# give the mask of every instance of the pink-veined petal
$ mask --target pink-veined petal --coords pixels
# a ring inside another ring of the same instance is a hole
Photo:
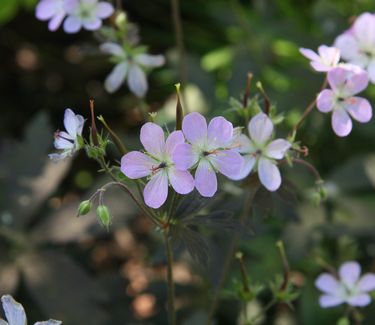
[[[375,274],[371,273],[366,273],[368,274],[364,274],[360,279],[357,285],[357,288],[362,292],[369,292],[375,290]]]
[[[202,159],[199,163],[195,175],[195,185],[198,191],[202,196],[207,197],[212,197],[216,193],[217,189],[217,179],[216,174],[213,168],[210,163],[206,159]]]
[[[248,130],[252,141],[259,145],[262,145],[270,139],[273,131],[273,124],[271,120],[267,115],[262,112],[260,112],[250,120],[248,127]]]
[[[184,117],[182,125],[182,129],[187,140],[192,144],[200,141],[206,138],[207,136],[207,126],[206,119],[200,114],[196,112],[194,112],[189,114]]]
[[[223,117],[219,116],[212,119],[209,124],[207,134],[208,138],[208,142],[209,148],[214,149],[220,147],[225,147],[229,144],[232,139],[233,135],[233,127],[232,123],[228,121]]]
[[[352,122],[350,117],[344,109],[340,108],[335,110],[334,109],[332,116],[332,121],[331,121],[333,129],[337,136],[344,137],[351,133],[352,127]]]
[[[113,5],[107,2],[100,2],[96,4],[95,15],[99,18],[104,19],[110,17],[114,12],[114,10]]]
[[[368,305],[371,301],[371,297],[367,294],[358,294],[347,299],[346,301],[349,305],[354,306],[363,307]]]
[[[142,126],[140,133],[140,140],[146,150],[153,155],[158,157],[164,152],[165,148],[165,141],[163,129],[158,125],[152,122],[148,122]]]
[[[332,275],[328,273],[323,273],[316,279],[315,284],[316,287],[323,292],[329,294],[334,295],[340,291],[340,286],[341,286],[337,279]]]
[[[5,314],[6,318],[9,324],[10,325],[26,325],[27,322],[25,313],[24,308],[9,295],[5,295],[1,297],[1,300],[2,304]]]
[[[343,102],[343,107],[348,111],[352,118],[353,118],[359,122],[364,123],[365,123],[369,122],[372,117],[372,108],[368,100],[363,98],[357,97],[353,97],[349,98]]]
[[[190,144],[184,143],[176,146],[173,152],[172,158],[174,163],[175,163],[177,169],[183,170],[187,170],[188,169],[197,163],[199,159],[199,155],[193,151],[192,147]]]
[[[359,51],[358,44],[356,40],[352,34],[348,33],[344,33],[336,38],[335,42],[335,46],[340,49],[341,55],[345,60],[351,60],[359,56]]]
[[[152,208],[156,209],[163,205],[167,199],[168,193],[168,176],[166,170],[161,170],[151,177],[151,179],[146,185],[144,189],[144,198],[146,205]]]
[[[277,139],[272,141],[272,142],[268,144],[265,150],[265,155],[270,158],[277,159],[282,159],[285,155],[286,151],[291,147],[291,143],[288,141],[284,139]]]
[[[132,179],[136,179],[144,177],[149,175],[152,173],[152,169],[156,168],[158,166],[158,162],[153,159],[145,154],[138,151],[133,151],[124,155],[121,160],[121,170],[128,178]]]
[[[194,188],[195,182],[194,184],[194,179],[190,173],[190,172],[182,170],[176,170],[178,169],[172,167],[168,169],[168,174],[169,180],[173,188],[177,193],[182,194],[187,194],[191,192]]]
[[[300,48],[299,50],[301,54],[312,61],[320,61],[320,58],[318,54],[312,50],[310,49],[304,48]]]
[[[142,54],[138,54],[140,55],[135,56],[134,60],[139,64],[144,66],[147,67],[157,67],[161,66],[165,63],[165,59],[163,55],[156,55]]]
[[[233,150],[225,150],[219,152],[216,154],[212,154],[208,156],[208,158],[219,172],[227,177],[231,179],[236,179],[239,175],[244,164],[244,160],[242,156],[237,152]]]
[[[321,297],[320,295],[319,303],[322,308],[327,308],[336,306],[341,304],[345,301],[344,300],[342,297],[329,295],[322,295]]]
[[[318,94],[317,99],[317,106],[318,110],[324,113],[326,113],[332,111],[335,106],[336,100],[334,92],[330,89],[324,89]]]
[[[165,150],[168,155],[172,158],[173,157],[173,153],[177,145],[182,144],[184,143],[185,139],[183,134],[182,131],[178,130],[179,131],[174,131],[170,134],[166,140],[165,145]]]
[[[244,162],[241,169],[239,173],[236,177],[232,177],[231,179],[236,180],[241,180],[245,178],[249,175],[253,168],[256,162],[256,158],[252,155],[248,155],[248,154],[244,156],[243,155]]]
[[[107,77],[104,84],[105,88],[109,93],[113,93],[119,89],[122,84],[123,84],[127,74],[128,68],[128,62],[124,61],[115,66],[111,72]]]
[[[129,69],[128,82],[129,89],[133,92],[136,96],[141,98],[144,97],[147,92],[148,88],[148,85],[146,76],[144,72],[139,66],[135,64],[131,64]]]
[[[76,17],[74,16],[68,16],[64,22],[63,28],[66,33],[76,33],[81,29],[82,25],[81,21]]]
[[[354,261],[350,261],[348,262],[343,263],[339,269],[340,280],[349,288],[351,288],[356,284],[359,279],[361,270],[360,264]]]
[[[259,178],[262,184],[270,191],[275,191],[280,187],[281,183],[281,177],[280,172],[277,166],[269,159],[262,157],[259,159],[258,168],[258,172]]]

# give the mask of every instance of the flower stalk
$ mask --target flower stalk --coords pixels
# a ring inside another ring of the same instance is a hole
[[[166,228],[163,232],[166,251],[167,259],[167,276],[168,298],[168,313],[169,325],[176,325],[175,300],[175,290],[173,278],[173,251],[169,234],[168,228]]]

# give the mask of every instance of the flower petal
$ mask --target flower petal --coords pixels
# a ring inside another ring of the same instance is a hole
[[[173,157],[173,153],[177,145],[182,144],[185,142],[185,139],[183,134],[182,131],[173,131],[168,137],[166,140],[165,147],[165,151],[171,158]]]
[[[349,113],[351,117],[358,121],[358,122],[365,123],[369,122],[372,117],[372,108],[368,100],[363,98],[357,97],[351,97],[344,101],[343,106]]]
[[[198,191],[202,196],[207,197],[212,197],[216,193],[217,189],[217,179],[215,171],[207,159],[202,159],[199,163],[195,175],[195,185]]]
[[[181,170],[177,170],[177,169],[172,167],[168,169],[168,174],[169,180],[173,188],[177,193],[182,194],[186,194],[191,192],[194,188],[195,182],[194,184],[194,179],[190,173],[191,172]]]
[[[232,123],[228,121],[223,117],[219,116],[212,119],[208,126],[208,144],[210,149],[214,149],[220,147],[224,147],[228,146],[233,136],[233,127]]]
[[[38,322],[33,325],[61,325],[62,323],[61,321],[53,320],[51,319],[47,321]]]
[[[371,300],[371,297],[367,294],[358,294],[358,295],[348,298],[346,301],[349,305],[354,306],[362,307],[367,305],[370,304]]]
[[[64,117],[64,126],[70,136],[74,139],[76,138],[77,134],[77,130],[80,125],[79,126],[79,121],[76,117],[75,113],[70,109],[69,108],[65,110]]]
[[[84,29],[91,31],[93,31],[99,29],[102,25],[102,20],[96,17],[91,17],[93,18],[87,19],[82,20],[82,24]]]
[[[359,279],[361,270],[360,264],[354,261],[350,261],[343,264],[342,264],[339,270],[340,279],[348,288],[352,288],[356,283]]]
[[[96,6],[95,13],[96,17],[103,19],[110,17],[114,12],[114,8],[113,8],[112,4],[111,4],[107,2],[98,2]]]
[[[342,297],[336,296],[326,295],[322,295],[321,297],[320,295],[319,303],[322,308],[327,308],[336,306],[341,304],[345,301],[344,300]]]
[[[348,114],[345,110],[340,108],[335,110],[334,111],[332,115],[332,122],[331,120],[333,130],[338,136],[343,137],[347,136],[351,131],[352,129],[352,122],[349,115]]]
[[[151,171],[158,166],[158,162],[146,155],[138,151],[133,151],[124,155],[121,160],[121,170],[128,178],[135,179],[141,178],[149,175],[153,172]]]
[[[364,274],[360,279],[357,285],[357,288],[362,292],[369,292],[375,290],[375,274],[371,273],[366,273],[368,274]]]
[[[348,33],[344,33],[336,38],[335,42],[335,46],[340,49],[341,55],[345,60],[349,60],[350,61],[355,58],[359,56],[359,51],[358,44],[356,40],[352,34]]]
[[[76,146],[75,145],[73,142],[69,141],[64,138],[57,136],[55,139],[54,143],[54,147],[57,149],[63,149],[61,150],[68,149],[72,149]]]
[[[125,54],[124,50],[119,44],[112,42],[107,42],[100,45],[100,50],[104,53],[109,54],[115,56],[125,56]]]
[[[333,66],[337,65],[340,59],[340,50],[336,47],[330,47],[325,45],[321,45],[318,49],[318,52],[324,64],[325,63],[327,65],[332,67]]]
[[[9,295],[3,295],[1,299],[6,318],[9,324],[10,325],[26,325],[27,322],[25,313],[24,308]]]
[[[165,141],[163,129],[158,125],[152,122],[148,122],[143,125],[140,132],[140,140],[146,150],[153,155],[158,157],[164,152],[165,148]]]
[[[113,93],[118,90],[123,83],[126,77],[128,69],[128,64],[125,60],[115,66],[111,72],[107,77],[104,84],[105,88],[109,93]]]
[[[145,73],[144,72],[138,65],[134,64],[132,64],[129,69],[128,84],[129,88],[136,96],[141,98],[144,97],[148,89],[148,85]]]
[[[323,273],[317,278],[315,282],[315,286],[320,290],[325,293],[334,295],[340,291],[340,284],[336,278],[332,275],[328,273]]]
[[[268,144],[265,150],[265,155],[270,158],[277,159],[282,159],[285,155],[286,151],[291,147],[291,143],[288,141],[284,139],[277,139],[272,141],[272,142]]]
[[[245,155],[244,157],[243,155],[244,162],[241,169],[239,173],[236,177],[231,177],[231,179],[235,180],[239,180],[243,179],[249,175],[254,166],[256,162],[256,158],[252,155]]]
[[[200,114],[196,112],[194,112],[185,116],[183,120],[182,127],[183,132],[187,140],[192,144],[202,140],[206,138],[207,134],[207,126],[206,119]]]
[[[248,128],[251,139],[252,140],[257,144],[259,145],[263,145],[267,140],[269,140],[272,134],[273,130],[273,124],[271,120],[267,115],[262,112],[260,112],[254,117],[253,117],[249,123]]]
[[[375,60],[371,60],[367,68],[368,75],[370,80],[370,82],[374,84],[375,82]]]
[[[184,143],[176,146],[173,153],[172,157],[173,161],[175,164],[177,169],[183,170],[187,170],[188,169],[197,163],[199,159],[199,155],[194,152],[191,145],[186,143]]]
[[[240,153],[247,154],[252,153],[256,151],[256,149],[253,144],[249,137],[243,134],[241,134],[234,140],[231,147],[233,147],[236,151],[237,149]]]
[[[336,101],[334,92],[330,89],[324,89],[318,94],[317,99],[317,106],[318,110],[324,113],[332,111],[335,106],[335,101]]]
[[[363,13],[358,17],[353,25],[353,32],[361,47],[366,48],[371,48],[375,46],[375,17],[373,14],[367,13]]]
[[[221,173],[231,179],[236,179],[239,175],[241,171],[244,161],[243,157],[237,152],[233,150],[224,150],[216,154],[212,154],[207,157],[212,163],[219,171]]]
[[[62,22],[65,17],[66,14],[63,12],[58,14],[57,14],[53,16],[51,20],[49,21],[48,25],[48,29],[51,31],[56,31],[60,26]]]
[[[261,157],[259,160],[258,167],[258,172],[259,178],[262,184],[270,191],[275,191],[280,187],[281,183],[281,177],[280,172],[277,166],[269,159]]]
[[[35,15],[36,13],[36,18],[40,20],[48,20],[52,18],[57,12],[59,7],[58,1],[41,0],[37,5]]]
[[[76,33],[81,29],[82,25],[81,21],[76,17],[74,16],[68,16],[66,20],[64,22],[63,28],[66,33]]]
[[[165,61],[165,59],[163,55],[154,55],[144,54],[140,54],[136,56],[135,55],[134,59],[137,63],[146,67],[158,67],[164,65]]]
[[[146,185],[144,189],[144,198],[146,205],[152,208],[156,209],[163,205],[167,199],[168,193],[168,176],[165,170],[161,170],[151,177],[151,179]]]
[[[310,64],[313,69],[318,72],[326,72],[330,71],[333,67],[324,63],[320,62],[313,61],[315,62],[311,62]]]
[[[313,61],[320,61],[320,58],[318,54],[312,50],[310,49],[304,48],[300,48],[299,50],[302,55],[309,59]]]

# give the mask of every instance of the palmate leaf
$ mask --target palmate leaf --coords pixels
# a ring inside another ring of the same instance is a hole
[[[183,200],[181,202],[177,207],[174,217],[176,219],[182,219],[190,216],[199,212],[204,208],[208,206],[212,201],[212,199],[210,198],[203,197],[195,190],[189,195],[185,196]]]

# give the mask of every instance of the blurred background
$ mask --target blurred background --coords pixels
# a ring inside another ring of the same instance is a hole
[[[105,197],[113,216],[113,224],[108,232],[99,225],[94,213],[76,219],[76,207],[109,179],[82,152],[76,158],[53,164],[46,155],[53,151],[53,132],[63,126],[63,112],[68,107],[88,118],[90,97],[95,99],[97,115],[102,114],[130,148],[138,148],[137,134],[144,120],[140,111],[142,103],[124,86],[112,96],[105,92],[102,82],[113,67],[98,49],[98,42],[91,32],[66,35],[61,28],[55,32],[48,31],[47,24],[36,19],[34,13],[36,0],[0,0],[0,13],[0,294],[10,293],[25,306],[30,323],[50,317],[63,320],[66,325],[147,324],[166,324],[165,257],[159,234],[154,231],[152,225],[121,192],[115,190]],[[301,292],[292,309],[282,304],[271,309],[263,319],[263,324],[335,324],[346,307],[323,310],[318,305],[319,292],[314,287],[314,280],[323,270],[317,261],[322,258],[334,267],[349,259],[358,260],[366,271],[375,271],[375,178],[374,121],[362,126],[356,123],[349,137],[340,139],[331,130],[329,117],[314,111],[300,130],[300,140],[311,149],[307,160],[317,167],[326,183],[329,198],[318,207],[313,201],[314,179],[305,167],[283,168],[285,186],[275,194],[259,191],[252,210],[251,223],[256,235],[244,237],[241,244],[251,281],[269,283],[283,268],[274,242],[284,239],[294,282]],[[261,80],[264,88],[279,111],[285,113],[286,123],[279,135],[286,135],[319,89],[324,77],[312,72],[306,59],[299,54],[298,47],[316,48],[322,44],[331,45],[337,35],[346,29],[354,17],[362,12],[375,10],[373,0],[315,0],[252,1],[226,0],[180,0],[187,62],[186,108],[203,112],[208,116],[227,114],[230,97],[240,98],[245,88],[247,72],[252,72],[256,81]],[[142,44],[149,45],[150,53],[166,55],[167,65],[152,72],[149,78],[150,86],[146,99],[150,111],[160,111],[158,118],[161,124],[173,122],[175,103],[174,84],[179,81],[177,63],[178,59],[169,0],[123,0],[122,4],[130,20],[138,25]],[[201,229],[210,246],[210,265],[206,268],[193,261],[183,252],[177,255],[174,266],[179,324],[203,324],[231,234]],[[240,304],[231,294],[223,294],[216,317],[218,324],[239,324]],[[247,186],[222,181],[223,186],[232,196],[218,199],[217,206],[237,213]],[[225,292],[231,292],[234,279],[240,279],[238,265],[234,263],[225,286]],[[256,310],[269,301],[271,294],[266,289],[249,308]],[[365,324],[375,324],[375,305],[364,309]],[[375,86],[370,84],[365,96],[374,104]],[[111,146],[109,156],[114,162],[121,158]]]

